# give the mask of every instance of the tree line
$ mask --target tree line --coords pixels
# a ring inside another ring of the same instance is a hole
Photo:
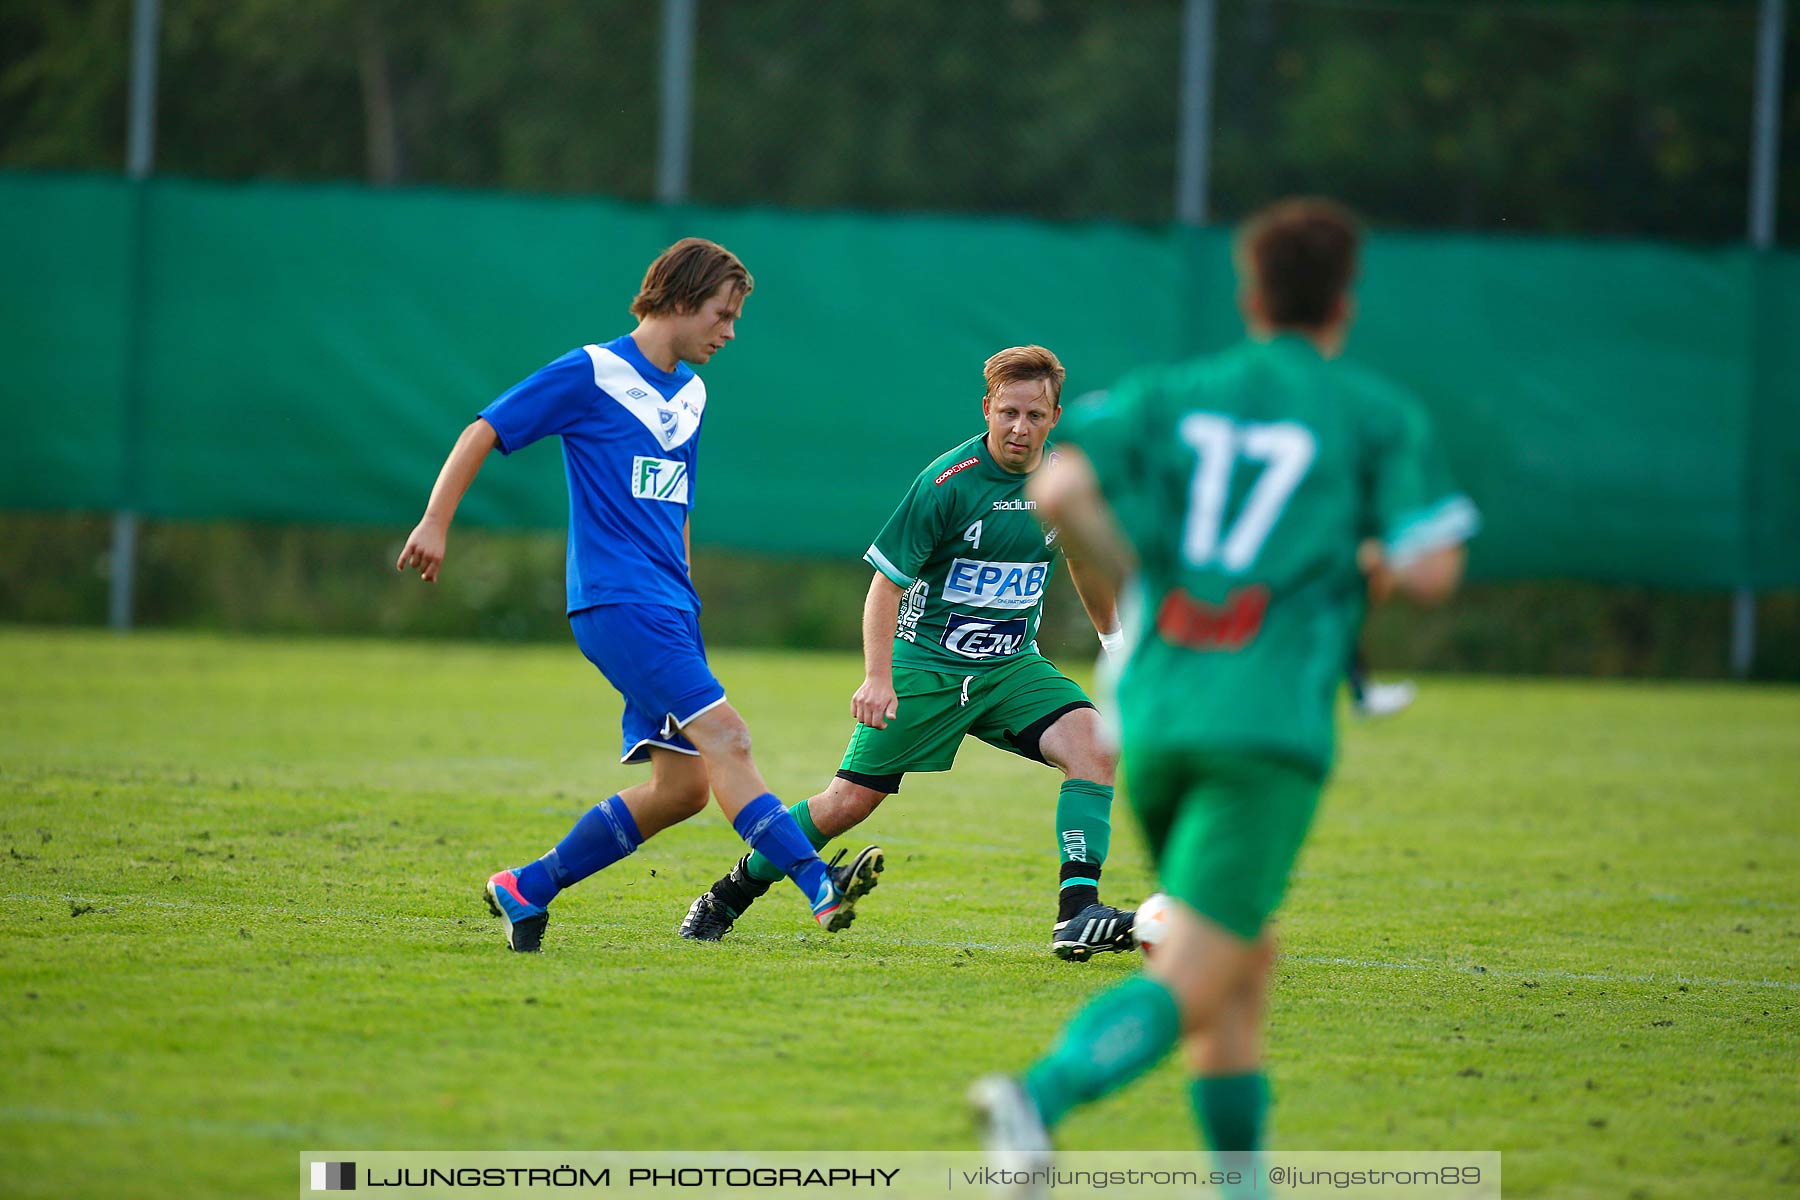
[[[1754,0],[1716,2],[1219,0],[1211,153],[1211,210],[1228,221],[1272,195],[1297,190],[1331,191],[1383,225],[1731,241],[1745,235],[1757,10]],[[700,0],[694,63],[691,198],[704,204],[1019,214],[1040,218],[1158,223],[1173,220],[1182,9],[1181,1],[991,0],[975,4],[903,0]],[[158,170],[201,178],[338,179],[607,195],[649,201],[655,192],[661,5],[629,0],[163,0]],[[0,9],[0,167],[118,171],[124,156],[131,0],[14,0]],[[1800,236],[1800,25],[1792,20],[1780,125],[1784,150],[1779,227],[1789,243]]]

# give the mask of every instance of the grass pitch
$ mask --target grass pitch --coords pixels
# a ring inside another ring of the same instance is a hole
[[[541,853],[587,806],[641,775],[617,765],[617,699],[572,649],[0,631],[0,1022],[9,1063],[0,1086],[0,1193],[11,1197],[292,1195],[299,1149],[972,1149],[960,1095],[972,1075],[1025,1064],[1080,1001],[1136,966],[1120,955],[1072,966],[1048,956],[1056,775],[972,743],[952,775],[914,776],[865,828],[888,848],[888,873],[846,936],[815,933],[798,896],[774,890],[721,946],[687,945],[672,934],[686,906],[740,851],[715,809],[558,901],[544,955],[509,955],[478,894],[486,874]],[[1287,905],[1270,1043],[1278,1150],[1501,1149],[1508,1196],[1661,1197],[1793,1195],[1800,1167],[1800,693],[1786,689],[1427,679],[1417,709],[1387,724],[1347,727],[1341,764]],[[851,657],[724,652],[714,664],[751,724],[770,783],[790,801],[818,790],[839,760],[860,668]],[[1072,1148],[1187,1148],[1194,1140],[1179,1072],[1167,1065],[1129,1091],[1074,1117],[1060,1140]],[[1105,893],[1129,901],[1153,889],[1141,843],[1122,814]]]

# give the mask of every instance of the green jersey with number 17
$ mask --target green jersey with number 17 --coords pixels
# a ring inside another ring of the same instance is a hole
[[[1343,361],[1329,360],[1298,336],[1286,335],[1190,362],[1132,374],[1099,403],[1070,407],[1058,435],[1088,454],[1112,510],[1137,552],[1135,643],[1117,687],[1125,747],[1248,751],[1275,754],[1325,769],[1333,758],[1333,706],[1364,610],[1364,582],[1356,560],[1360,540],[1378,538],[1396,563],[1468,539],[1477,529],[1478,513],[1450,480],[1422,405],[1398,386]]]
[[[1037,650],[1036,640],[1044,594],[1054,565],[1055,536],[1044,531],[1023,491],[1030,475],[1005,471],[992,457],[983,434],[938,457],[922,471],[863,557],[903,591],[895,637],[894,665],[959,674],[976,674]]]

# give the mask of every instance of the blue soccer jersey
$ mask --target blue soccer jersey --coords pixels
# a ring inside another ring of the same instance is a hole
[[[694,472],[706,396],[702,381],[684,362],[668,373],[644,358],[629,334],[607,343],[571,351],[514,386],[478,414],[496,430],[500,452],[509,454],[545,436],[561,436],[570,501],[567,561],[567,611],[571,613],[602,604],[648,603],[695,612],[701,607],[688,572],[683,532],[694,494]]]

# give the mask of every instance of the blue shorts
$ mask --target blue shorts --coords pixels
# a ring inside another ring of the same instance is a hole
[[[621,763],[648,762],[650,747],[659,747],[690,755],[699,753],[679,731],[682,726],[725,701],[725,691],[708,667],[696,613],[669,606],[636,604],[595,606],[570,614],[570,623],[580,650],[624,697]]]

